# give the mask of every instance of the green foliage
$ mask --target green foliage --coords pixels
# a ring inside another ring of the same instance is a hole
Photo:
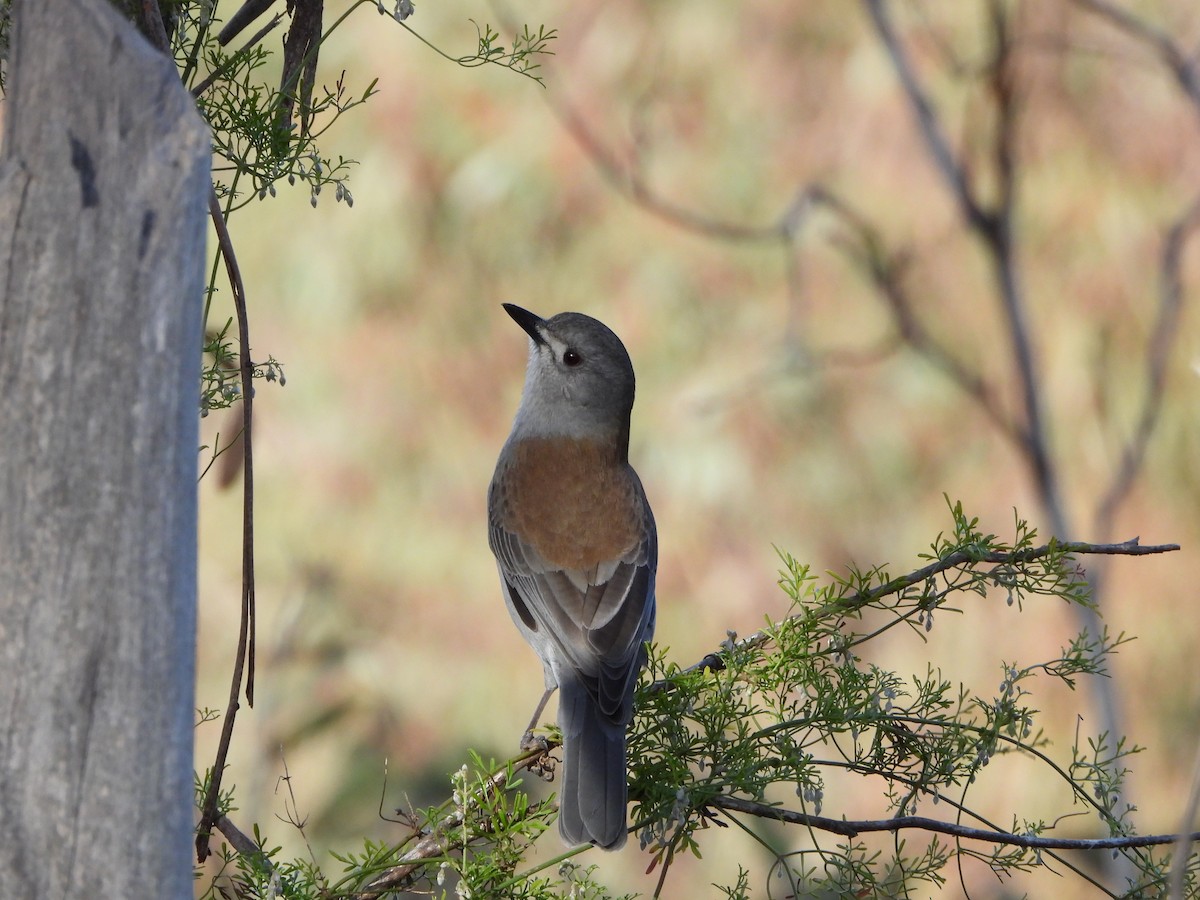
[[[233,407],[242,397],[242,384],[238,358],[230,332],[233,319],[228,319],[220,330],[207,334],[203,350],[201,377],[200,415],[205,418],[212,412]],[[285,386],[287,380],[281,363],[271,356],[264,362],[252,362],[250,377]],[[222,438],[221,433],[217,432],[211,449],[206,443],[199,447],[200,452],[209,451],[208,460],[201,474],[201,479],[222,454],[234,447],[241,432],[240,424],[233,435]]]
[[[223,842],[215,842],[214,854],[218,860],[218,874],[209,880],[203,892],[197,894],[198,900],[223,900],[231,896],[242,898],[283,898],[287,900],[318,900],[326,895],[322,887],[323,875],[315,865],[303,859],[292,861],[281,858],[281,847],[267,847],[266,839],[255,825],[253,838],[256,849],[251,853],[241,853]]]
[[[883,637],[927,639],[935,624],[966,596],[990,597],[1020,609],[1033,599],[1054,597],[1075,605],[1091,602],[1081,570],[1065,544],[1034,545],[1036,533],[1018,518],[1011,542],[985,534],[953,504],[953,531],[934,540],[924,568],[898,578],[878,567],[821,580],[791,554],[781,553],[780,587],[793,601],[788,615],[743,640],[730,633],[719,653],[684,671],[652,645],[628,742],[634,831],[665,887],[676,853],[700,855],[705,844],[731,825],[760,843],[770,864],[760,876],[784,886],[786,896],[818,898],[848,896],[919,897],[944,884],[952,870],[974,860],[1002,878],[1052,865],[1090,880],[1064,853],[979,839],[947,841],[935,833],[914,840],[888,833],[874,841],[863,824],[846,822],[840,810],[827,810],[826,786],[830,777],[851,778],[876,786],[881,821],[946,812],[951,822],[976,824],[984,832],[1036,836],[1050,832],[1054,823],[1015,818],[999,827],[969,803],[968,793],[998,756],[1012,756],[1044,768],[1063,784],[1073,814],[1087,813],[1112,836],[1132,835],[1131,808],[1118,806],[1124,759],[1138,749],[1105,736],[1076,736],[1067,761],[1056,763],[1033,694],[1042,681],[1074,687],[1079,676],[1104,674],[1108,658],[1127,639],[1080,635],[1051,658],[1032,662],[996,661],[1002,677],[994,693],[976,692],[934,668],[907,677],[861,658],[864,646]],[[524,766],[548,765],[535,753],[501,764],[476,757],[451,776],[450,798],[442,805],[406,815],[399,823],[410,836],[389,847],[367,843],[362,852],[333,855],[345,868],[339,882],[327,882],[314,861],[305,870],[330,898],[360,891],[403,861],[412,866],[399,886],[441,897],[607,897],[574,849],[532,869],[521,864],[555,816],[552,801],[533,802],[519,779]],[[1163,896],[1169,853],[1121,847],[1134,873],[1127,896]],[[740,865],[731,883],[714,885],[727,898],[749,898],[753,873]],[[786,846],[759,825],[772,819],[789,825]],[[281,881],[299,877],[300,866],[273,861]],[[236,863],[245,884],[262,877],[251,861]],[[310,896],[297,882],[295,897]]]
[[[254,200],[274,197],[281,183],[306,185],[314,208],[323,189],[332,186],[336,201],[354,205],[347,183],[354,160],[326,154],[320,147],[320,139],[343,114],[365,103],[376,91],[377,78],[369,81],[363,89],[350,89],[343,71],[333,83],[308,92],[301,89],[301,66],[284,74],[278,85],[265,79],[273,54],[261,43],[246,42],[234,50],[221,46],[208,2],[183,3],[178,11],[172,49],[184,83],[197,97],[198,109],[209,125],[213,136],[215,185],[226,215]],[[456,63],[467,67],[492,63],[539,81],[537,59],[552,52],[548,48],[556,33],[541,26],[535,32],[525,25],[507,48],[499,43],[500,35],[489,25],[477,25],[477,49],[473,54],[452,58],[428,42],[403,21],[413,13],[411,4],[399,3],[390,15],[408,32]],[[322,43],[361,6],[374,7],[382,14],[389,14],[381,1],[357,0],[325,31],[301,63],[316,64]],[[301,105],[299,125],[288,112],[293,103]]]
[[[197,773],[194,777],[194,789],[195,803],[198,809],[202,804],[211,783],[212,770],[206,770],[202,778]],[[233,799],[233,788],[225,787],[218,793],[217,806],[220,814],[225,815],[237,809]],[[207,713],[201,718],[201,723],[213,720]]]
[[[330,852],[342,874],[331,877],[313,860],[284,860],[278,847],[268,848],[256,825],[254,832],[255,853],[239,854],[223,843],[217,842],[218,870],[215,875],[197,870],[197,878],[207,880],[203,898],[220,898],[224,887],[233,886],[240,898],[281,897],[293,900],[355,896],[357,892],[417,892],[439,898],[516,898],[536,900],[566,896],[587,900],[610,896],[593,878],[595,866],[580,866],[566,854],[545,867],[554,873],[517,872],[532,845],[554,818],[551,802],[532,802],[523,788],[513,763],[499,764],[471,754],[471,762],[450,775],[451,796],[443,805],[405,814],[397,821],[411,836],[393,846],[365,840],[362,851]],[[384,888],[372,887],[374,881],[398,865],[411,862],[411,871]],[[202,803],[207,782],[197,782],[197,803]],[[222,795],[222,812],[230,809],[231,798]],[[433,839],[435,845],[431,851],[422,842]]]
[[[331,189],[336,202],[355,203],[347,181],[355,160],[323,151],[320,140],[341,116],[367,102],[375,94],[377,79],[369,80],[364,87],[350,88],[344,71],[331,84],[316,84],[320,47],[359,7],[370,7],[389,16],[425,44],[434,47],[405,22],[415,12],[410,0],[397,0],[390,14],[381,0],[357,0],[315,38],[305,55],[271,80],[273,56],[259,34],[243,37],[237,47],[223,47],[217,37],[219,30],[211,0],[174,0],[162,6],[171,40],[171,51],[184,85],[197,99],[197,109],[210,127],[214,155],[213,186],[225,219],[251,202],[276,196],[281,185],[306,188],[314,208],[325,189]],[[506,48],[495,29],[475,22],[477,51],[454,58],[435,48],[440,54],[463,66],[495,64],[540,82],[538,59],[549,54],[554,29],[522,27]],[[201,415],[236,401],[240,387],[228,364],[236,358],[226,337],[228,324],[218,338],[206,337],[206,363],[202,375]],[[209,278],[205,314],[206,333],[211,303],[216,292],[221,250],[215,249]],[[272,381],[282,372],[275,359],[255,364],[255,376]],[[6,49],[9,0],[0,0],[0,49]],[[141,26],[141,5],[117,2],[117,7]],[[301,26],[300,11],[289,6],[293,29]],[[0,65],[0,90],[5,70]]]
[[[241,385],[238,358],[229,333],[232,326],[232,319],[228,319],[220,330],[207,335],[204,347],[204,367],[202,371],[202,389],[200,407],[200,415],[205,418],[210,412],[231,407],[241,396]],[[282,364],[270,356],[265,362],[254,363],[251,377],[269,382],[279,382],[281,386],[287,384]]]
[[[826,776],[836,770],[879,779],[889,816],[912,816],[921,800],[947,804],[961,815],[976,816],[965,804],[967,789],[998,754],[1021,754],[1052,769],[1070,788],[1077,804],[1091,808],[1113,834],[1128,828],[1127,811],[1111,808],[1121,774],[1112,765],[1135,749],[1094,750],[1082,758],[1077,747],[1069,773],[1056,766],[1042,751],[1049,743],[1030,704],[1035,678],[1052,678],[1073,688],[1076,675],[1104,675],[1106,659],[1126,638],[1079,636],[1055,658],[1031,663],[999,662],[1003,676],[996,695],[977,694],[933,669],[908,677],[862,661],[860,649],[900,625],[922,640],[958,598],[1000,588],[1011,606],[1034,596],[1058,597],[1070,603],[1090,603],[1083,572],[1059,546],[1034,556],[1035,532],[1019,519],[1011,543],[985,534],[954,505],[954,533],[939,536],[926,556],[933,564],[900,579],[881,568],[852,570],[822,586],[806,565],[783,552],[779,584],[794,602],[789,615],[742,642],[730,635],[720,656],[722,667],[683,671],[654,653],[650,660],[652,686],[639,694],[639,714],[631,736],[632,781],[641,846],[666,863],[680,849],[698,854],[701,832],[720,822],[713,808],[723,798],[740,798],[773,810],[792,804],[803,814],[822,815]],[[935,839],[911,849],[898,842],[885,854],[853,841],[829,846],[816,830],[809,832],[814,848],[778,855],[777,867],[799,893],[830,890],[902,897],[922,883],[941,885],[944,867],[956,856],[975,856],[999,872],[1027,868],[1034,854],[1016,847],[981,854],[963,845],[950,852]],[[720,816],[733,819],[737,814],[722,808]]]
[[[186,77],[190,60],[198,53],[202,64],[190,70],[192,80],[198,82],[202,71],[209,86],[198,96],[198,109],[212,128],[214,157],[214,184],[227,216],[253,200],[276,196],[277,186],[285,180],[290,187],[300,183],[308,187],[313,207],[324,188],[333,185],[335,199],[353,206],[353,198],[346,185],[353,160],[324,154],[317,141],[345,113],[365,103],[376,92],[374,79],[360,92],[350,93],[343,73],[331,87],[324,86],[303,112],[309,127],[300,127],[284,115],[285,102],[292,97],[292,88],[284,91],[263,81],[263,71],[272,55],[261,45],[227,53],[211,35],[211,24],[187,18],[176,39],[176,59]]]
[[[544,85],[544,81],[538,72],[540,68],[539,57],[554,54],[548,49],[549,43],[557,37],[557,30],[539,26],[536,32],[531,31],[528,25],[522,26],[522,30],[514,35],[510,46],[506,47],[500,43],[501,35],[486,23],[482,25],[471,19],[477,33],[477,48],[473,53],[456,57],[447,54],[426,40],[408,26],[404,25],[412,34],[444,58],[466,68],[473,68],[485,65],[497,65],[528,77]]]

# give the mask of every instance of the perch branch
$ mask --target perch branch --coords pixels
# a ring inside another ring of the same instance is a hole
[[[966,839],[1036,849],[1092,851],[1158,846],[1176,843],[1180,835],[1142,835],[1089,839],[1065,839],[976,828],[920,816],[902,816],[879,820],[850,820],[822,817],[734,797],[719,796],[710,801],[710,805],[723,809],[816,829],[847,837],[876,832],[895,832],[914,829]],[[1200,839],[1200,832],[1184,836],[1191,840]]]
[[[968,563],[1006,564],[1030,562],[1046,556],[1053,552],[1069,555],[1142,556],[1178,551],[1179,544],[1142,545],[1138,537],[1119,543],[1093,544],[1078,542],[1057,542],[1009,553],[996,552],[978,553],[959,550],[901,577],[893,579],[873,590],[852,595],[839,601],[847,610],[857,609],[883,597],[894,594],[927,580],[940,573]],[[754,649],[770,641],[772,636],[766,631],[758,631],[734,642],[732,648],[740,651]],[[698,662],[684,669],[684,673],[701,670],[724,668],[720,650],[707,655]],[[651,684],[651,690],[670,690],[670,682],[665,680]]]

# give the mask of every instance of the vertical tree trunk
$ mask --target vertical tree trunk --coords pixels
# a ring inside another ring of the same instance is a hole
[[[192,895],[190,854],[196,551],[197,408],[208,151],[207,133],[172,66],[103,0],[16,0],[5,139],[0,161],[0,898],[125,897],[184,898]]]

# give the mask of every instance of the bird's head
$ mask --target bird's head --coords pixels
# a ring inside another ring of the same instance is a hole
[[[576,312],[562,312],[547,320],[513,304],[505,303],[504,309],[524,329],[531,339],[524,389],[515,427],[530,435],[562,435],[581,438],[620,435],[627,443],[629,422],[635,391],[635,376],[630,358],[622,342],[613,331],[595,318]]]

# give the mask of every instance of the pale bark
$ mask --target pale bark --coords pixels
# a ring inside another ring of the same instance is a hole
[[[169,60],[155,50],[103,0],[17,0],[0,171],[0,898],[191,897],[192,750],[196,575],[197,411],[208,150],[207,133]]]

